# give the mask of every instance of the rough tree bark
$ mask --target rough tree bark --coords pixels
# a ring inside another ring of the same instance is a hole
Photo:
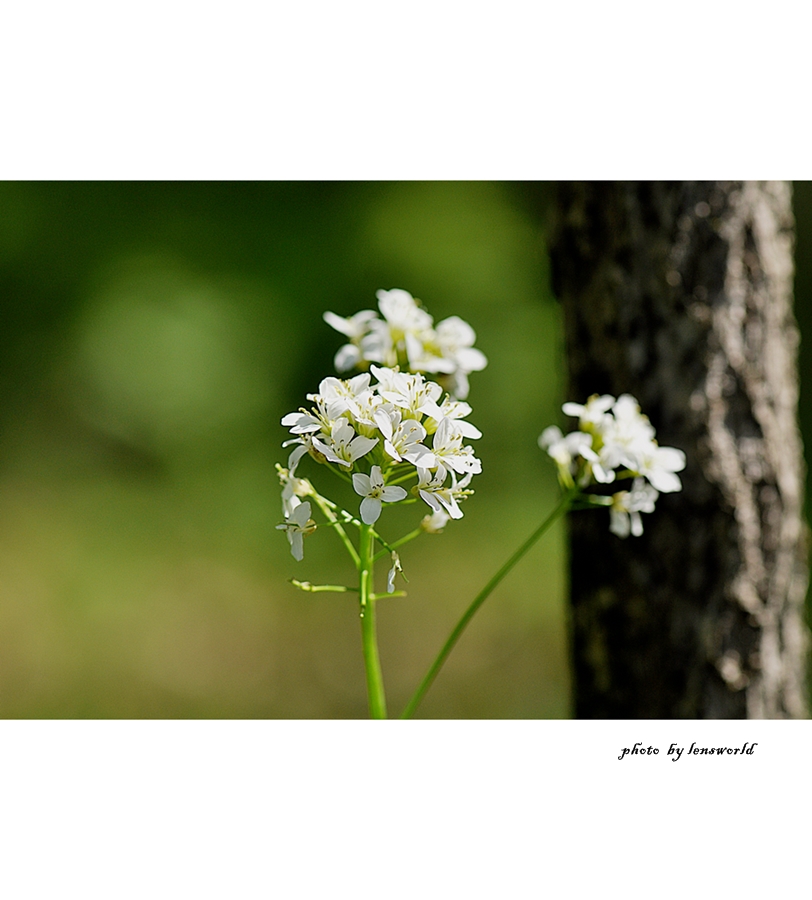
[[[568,399],[583,402],[591,393],[634,394],[657,430],[659,443],[682,448],[688,457],[681,494],[661,495],[655,513],[644,517],[644,536],[622,540],[609,533],[607,521],[599,510],[571,514],[571,584],[576,716],[594,718],[797,718],[806,715],[804,598],[807,584],[806,530],[802,519],[803,461],[797,418],[797,329],[792,312],[793,226],[790,185],[783,183],[562,183],[558,199],[558,220],[551,246],[554,290],[564,303],[570,375]]]

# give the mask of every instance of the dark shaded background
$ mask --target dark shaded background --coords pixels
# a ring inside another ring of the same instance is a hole
[[[327,373],[342,338],[320,319],[326,308],[345,315],[374,305],[377,288],[403,287],[422,299],[435,320],[456,314],[473,324],[490,367],[471,377],[472,420],[485,434],[476,449],[484,464],[464,519],[403,549],[409,596],[379,603],[381,654],[392,713],[401,709],[468,601],[556,501],[555,474],[535,444],[542,427],[558,421],[564,368],[559,310],[549,291],[543,232],[551,191],[547,185],[479,183],[6,183],[0,191],[0,717],[339,717],[367,715],[357,611],[351,596],[299,594],[286,580],[336,581],[353,577],[340,545],[327,531],[308,539],[304,561],[296,564],[275,525],[282,520],[274,463],[286,461],[280,416],[299,406]],[[519,565],[479,613],[420,710],[435,717],[566,717],[569,713],[562,530],[558,527]],[[796,307],[803,334],[811,334],[812,187],[796,185],[798,236]],[[423,510],[392,510],[391,535],[410,529]],[[802,380],[802,422],[809,441],[812,409]],[[802,344],[802,372],[812,365],[806,344]]]

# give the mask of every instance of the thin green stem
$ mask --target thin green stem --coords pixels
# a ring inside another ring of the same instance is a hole
[[[401,546],[418,537],[425,532],[423,528],[417,528],[403,537],[388,545],[384,545],[384,549],[375,554],[373,560],[376,561]]]
[[[359,555],[333,511],[335,504],[315,492],[311,495],[322,512],[329,521],[344,544],[356,567],[359,568],[360,564],[360,560]]]
[[[387,485],[398,485],[405,482],[417,477],[417,473],[413,468],[411,471],[395,479],[387,480]]]
[[[375,601],[373,592],[374,550],[374,534],[371,526],[362,524],[360,534],[358,571],[359,575],[360,611],[363,652],[366,676],[370,717],[378,719],[385,719],[387,715],[383,681],[378,652],[375,618]]]
[[[573,488],[566,493],[550,514],[533,533],[495,574],[471,603],[457,624],[426,675],[401,715],[403,719],[411,718],[461,635],[476,612],[500,582],[561,515],[565,513],[577,495],[577,488]]]
[[[336,476],[347,483],[352,484],[352,479],[349,473],[344,472],[332,465],[328,465],[328,469]]]
[[[350,592],[357,592],[359,588],[340,585],[316,585],[306,581],[301,581],[294,579],[289,579],[290,583],[299,590],[312,593],[325,592],[335,592],[339,593]]]

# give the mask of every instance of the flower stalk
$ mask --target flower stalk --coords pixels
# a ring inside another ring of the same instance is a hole
[[[568,510],[579,493],[578,488],[572,488],[564,494],[559,503],[542,523],[496,573],[474,599],[465,612],[450,635],[437,657],[401,715],[402,720],[411,718],[459,639],[474,615],[502,580],[541,537],[545,534],[552,524]]]
[[[386,700],[377,642],[375,611],[376,596],[373,592],[374,560],[374,536],[372,526],[363,523],[360,528],[358,573],[359,573],[360,614],[363,652],[370,716],[375,719],[387,719]]]

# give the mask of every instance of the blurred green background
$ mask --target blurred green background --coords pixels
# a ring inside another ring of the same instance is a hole
[[[317,582],[353,579],[345,553],[329,530],[307,539],[304,562],[296,564],[277,525],[282,517],[274,462],[286,462],[280,416],[298,407],[328,373],[342,338],[320,319],[327,308],[344,315],[375,306],[375,290],[401,286],[420,298],[437,321],[457,314],[473,325],[489,368],[471,376],[471,419],[485,434],[475,446],[484,466],[462,520],[403,549],[408,595],[378,603],[380,648],[391,713],[398,714],[473,595],[552,506],[558,494],[554,472],[535,444],[541,429],[559,419],[564,367],[560,312],[550,292],[542,228],[552,192],[548,185],[511,183],[306,183],[8,183],[0,185],[0,706],[1,717],[364,717],[366,700],[356,602],[352,595],[302,594],[287,584],[290,577]],[[420,708],[424,717],[567,717],[570,713],[563,532],[559,526],[508,577],[474,620]],[[812,275],[806,265],[812,191],[796,185],[799,253],[796,304],[803,329],[812,334],[808,309]],[[394,539],[424,513],[408,506],[385,515],[381,529]],[[318,467],[305,460],[301,474],[319,477]],[[801,421],[812,426],[805,390]]]

